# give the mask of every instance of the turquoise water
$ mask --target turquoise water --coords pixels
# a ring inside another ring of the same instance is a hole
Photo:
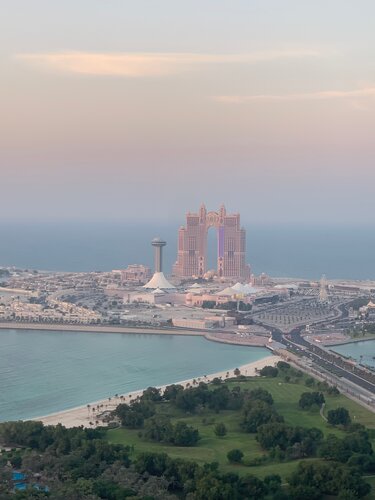
[[[261,359],[270,354],[267,349],[227,345],[208,341],[200,337],[136,334],[127,335],[121,334],[18,330],[0,330],[0,421],[31,418],[78,406],[119,394],[147,387],[166,384],[223,370],[227,370],[243,364]]]
[[[334,351],[345,356],[349,356],[359,361],[361,360],[362,363],[375,368],[375,359],[373,359],[375,356],[375,339],[373,340],[365,341],[331,347]],[[360,359],[362,355],[362,360]]]

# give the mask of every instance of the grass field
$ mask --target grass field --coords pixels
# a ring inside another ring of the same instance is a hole
[[[199,463],[217,461],[224,470],[245,474],[251,473],[263,478],[266,474],[279,473],[284,480],[297,466],[299,461],[295,461],[279,463],[268,463],[254,467],[242,465],[229,465],[226,455],[228,451],[235,448],[242,449],[245,459],[251,459],[264,455],[253,434],[249,434],[242,432],[239,425],[240,419],[240,412],[230,411],[221,411],[218,415],[212,412],[187,417],[168,404],[158,405],[158,412],[168,412],[172,417],[172,422],[182,420],[198,429],[201,437],[196,447],[179,447],[146,441],[138,437],[138,431],[120,428],[107,431],[109,442],[130,445],[134,445],[134,453],[145,451],[165,452],[175,458],[179,457],[193,460]],[[240,385],[242,389],[260,387],[265,389],[271,393],[274,400],[276,410],[284,417],[287,424],[318,428],[326,435],[330,433],[343,436],[344,432],[328,425],[318,412],[301,411],[297,405],[301,394],[313,389],[306,388],[302,379],[300,383],[285,383],[279,378],[268,378],[254,377],[242,382],[237,381],[227,382],[231,386]],[[348,409],[353,421],[375,429],[375,415],[351,400],[341,395],[337,396],[326,396],[326,407],[325,411],[342,406]],[[223,437],[217,437],[214,433],[214,425],[219,422],[225,423],[228,431],[227,435]],[[203,416],[210,421],[209,425],[202,423]]]
[[[375,500],[375,476],[369,477],[365,476],[365,480],[371,485],[372,489],[371,493],[366,497],[366,500]]]

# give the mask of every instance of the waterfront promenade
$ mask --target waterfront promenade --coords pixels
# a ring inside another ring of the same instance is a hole
[[[205,330],[183,328],[161,328],[141,326],[139,327],[130,327],[111,325],[106,326],[92,325],[82,325],[34,323],[14,322],[0,322],[0,329],[7,329],[30,330],[85,332],[90,333],[109,333],[132,334],[169,335],[197,336],[201,336],[208,340],[222,343],[255,347],[269,347],[268,338],[263,336],[253,335],[246,337],[241,337],[233,332],[217,330],[213,329]]]
[[[139,327],[128,327],[112,325],[105,326],[93,325],[68,324],[42,323],[7,322],[0,322],[0,329],[11,329],[34,330],[68,331],[86,332],[109,333],[139,334],[142,333],[154,334],[173,335],[195,335],[204,336],[206,331],[200,330],[196,330],[171,328]]]

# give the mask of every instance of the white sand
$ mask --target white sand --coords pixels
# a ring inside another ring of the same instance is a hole
[[[56,425],[60,423],[68,428],[79,426],[90,427],[96,427],[96,414],[100,414],[107,410],[110,411],[115,409],[118,404],[124,403],[128,403],[133,400],[138,396],[142,395],[144,389],[132,392],[92,403],[89,405],[82,406],[40,417],[33,419],[34,420],[42,421],[45,425]],[[253,376],[258,375],[256,371],[268,365],[274,366],[279,361],[283,358],[272,355],[262,359],[239,367],[241,374],[248,376]],[[211,381],[216,377],[225,379],[228,372],[230,377],[234,377],[233,369],[227,371],[223,371],[212,374],[206,376],[198,377],[183,381],[170,383],[182,384],[185,388],[189,383],[191,385],[194,379],[198,382],[207,382]],[[166,385],[158,387],[163,391]]]

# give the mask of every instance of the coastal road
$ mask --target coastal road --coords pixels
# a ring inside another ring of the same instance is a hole
[[[365,389],[375,395],[375,384],[368,380],[366,380],[359,375],[339,365],[337,361],[336,363],[333,355],[331,360],[326,359],[326,351],[316,346],[312,345],[304,339],[301,335],[302,328],[298,328],[290,333],[290,340],[285,339],[286,342],[303,349],[306,355],[315,363],[330,372],[341,378],[344,378],[364,389]]]
[[[335,359],[328,360],[323,357],[326,351],[323,350],[316,346],[313,346],[302,337],[301,332],[306,326],[299,326],[287,334],[276,328],[271,329],[273,339],[283,345],[289,350],[300,356],[303,355],[307,357],[317,365],[340,378],[345,379],[368,391],[373,394],[375,394],[375,384],[346,369],[338,364]],[[344,316],[346,311],[344,305],[340,305],[340,310]],[[261,322],[257,321],[258,325]]]

